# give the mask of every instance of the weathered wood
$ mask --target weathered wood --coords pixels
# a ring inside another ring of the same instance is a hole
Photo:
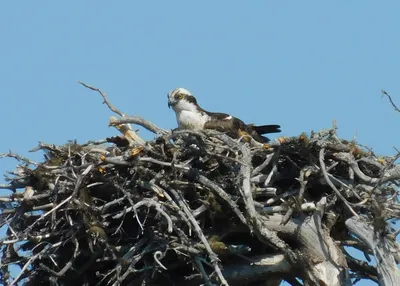
[[[398,252],[398,248],[391,247],[388,238],[384,235],[377,232],[369,225],[361,219],[352,217],[346,220],[346,225],[350,232],[354,234],[371,249],[376,259],[377,267],[379,278],[379,284],[386,286],[396,286],[400,285],[400,272],[393,254],[393,249]]]

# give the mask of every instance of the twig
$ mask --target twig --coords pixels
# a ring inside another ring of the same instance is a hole
[[[205,177],[199,174],[197,178],[198,181],[203,184],[209,187],[217,193],[224,201],[230,205],[235,213],[242,222],[246,225],[248,225],[247,224],[246,220],[236,204],[228,195],[224,190],[214,183],[209,180]],[[172,163],[166,162],[161,161],[150,157],[140,157],[139,160],[140,161],[150,162],[164,166],[172,167],[188,172],[190,171],[190,168],[179,164],[176,164],[172,165]]]
[[[252,174],[251,174],[253,177],[257,175],[264,169],[268,166],[275,154],[276,153],[270,153],[272,154],[268,154],[264,162],[260,165],[253,169]]]
[[[45,247],[38,253],[32,256],[25,264],[22,268],[18,275],[13,281],[10,285],[11,286],[16,285],[16,284],[21,278],[23,274],[32,263],[37,259],[44,253],[49,249]],[[40,244],[37,246],[38,247]]]
[[[92,169],[93,165],[89,165],[82,174],[78,177],[77,181],[73,194],[68,197],[56,206],[50,210],[46,213],[41,216],[31,225],[26,229],[26,232],[29,232],[38,222],[42,220],[46,217],[54,212],[62,206],[67,203],[73,198],[76,196],[79,190],[83,177],[87,175],[90,171]]]
[[[172,187],[168,187],[167,189],[174,197],[178,204],[184,212],[193,226],[196,233],[199,238],[204,245],[210,258],[211,262],[220,281],[221,285],[228,285],[227,281],[226,281],[218,264],[219,259],[218,258],[218,257],[211,248],[196,220],[191,213],[189,209],[186,204],[177,192]]]
[[[37,165],[39,164],[29,159],[17,154],[13,153],[10,150],[9,153],[0,153],[0,159],[3,158],[7,157],[17,159],[15,160],[21,161],[29,165],[29,164],[33,165]]]
[[[113,106],[108,100],[105,93],[102,92],[99,88],[93,87],[84,83],[85,82],[79,81],[78,82],[78,83],[91,90],[96,91],[102,96],[103,100],[103,104],[106,104],[110,110],[119,115],[122,117],[122,116],[126,116],[125,115]]]
[[[70,260],[66,264],[59,272],[57,272],[51,269],[42,263],[41,264],[42,267],[49,272],[58,277],[64,276],[67,271],[71,268],[74,262],[77,257],[79,249],[79,243],[77,239],[75,237],[73,240],[75,245],[75,249],[73,255]]]
[[[165,255],[160,251],[155,251],[153,254],[153,258],[157,265],[161,267],[162,269],[167,271],[168,270],[160,261],[160,259],[164,258]]]
[[[194,260],[200,272],[205,283],[205,285],[212,286],[216,285],[212,283],[203,266],[202,261],[198,256],[195,256]]]
[[[114,121],[117,120],[115,117],[110,117],[110,125],[114,126],[130,141],[131,145],[134,145],[134,142],[138,143],[138,144],[143,146],[145,143],[145,141],[137,135],[137,133],[133,131],[129,124],[113,124]],[[101,95],[103,99],[103,103],[107,105],[110,110],[119,115],[122,117],[125,117],[125,114],[120,111],[111,104],[107,98],[105,93],[104,93],[99,89],[86,84],[80,81],[78,81],[78,83],[91,90],[96,91]],[[134,141],[132,143],[130,139]]]
[[[393,101],[391,97],[385,90],[381,90],[382,94],[382,97],[386,95],[388,98],[392,106],[394,107],[395,111],[400,112],[400,110],[397,106]]]
[[[325,148],[321,148],[319,152],[319,160],[322,172],[323,172],[323,175],[326,181],[331,188],[343,202],[351,213],[356,217],[359,218],[358,214],[354,211],[346,199],[340,192],[335,186],[330,179],[326,170],[326,166],[324,162],[324,154]]]
[[[161,204],[149,199],[143,199],[143,200],[130,207],[126,209],[121,213],[113,216],[114,219],[118,219],[122,217],[127,213],[133,211],[135,211],[142,206],[147,206],[148,208],[153,207],[157,210],[156,211],[166,218],[168,225],[168,232],[171,233],[173,229],[172,224],[172,220],[169,216],[162,208]]]

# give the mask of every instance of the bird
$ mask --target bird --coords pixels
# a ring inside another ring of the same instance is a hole
[[[178,129],[184,129],[199,130],[210,129],[222,132],[235,139],[242,138],[248,143],[250,140],[249,136],[256,141],[262,143],[266,143],[270,141],[270,139],[264,136],[264,134],[281,132],[280,125],[263,125],[257,126],[253,124],[246,124],[241,120],[229,114],[216,112],[209,112],[200,107],[196,99],[191,92],[184,88],[176,88],[168,93],[168,107],[173,109],[176,115],[178,125]]]

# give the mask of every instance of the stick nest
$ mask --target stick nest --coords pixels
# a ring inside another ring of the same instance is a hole
[[[14,192],[1,198],[1,225],[7,227],[6,237],[1,240],[1,281],[5,286],[23,280],[29,285],[176,285],[220,284],[241,285],[265,280],[271,272],[280,273],[283,278],[291,271],[301,276],[304,272],[295,263],[302,263],[299,253],[306,248],[305,242],[298,240],[298,235],[287,230],[290,225],[311,217],[316,211],[321,213],[320,226],[336,243],[344,254],[355,277],[377,279],[376,269],[359,267],[356,259],[345,252],[343,246],[352,244],[369,253],[346,227],[345,221],[353,216],[361,217],[378,234],[394,241],[394,231],[388,223],[399,218],[399,205],[396,191],[400,170],[394,163],[395,158],[378,157],[355,143],[338,139],[334,130],[323,130],[308,136],[303,135],[274,141],[268,146],[253,146],[212,131],[202,132],[185,131],[169,132],[143,144],[129,145],[123,137],[107,138],[108,144],[103,141],[81,144],[71,142],[63,146],[40,144],[36,150],[43,150],[46,158],[40,165],[10,153],[5,155],[17,158],[20,162],[17,170],[9,175],[7,188]],[[272,257],[283,254],[284,262],[279,262],[279,269],[260,268],[244,269],[264,257]],[[10,278],[9,265],[19,265],[19,276]]]

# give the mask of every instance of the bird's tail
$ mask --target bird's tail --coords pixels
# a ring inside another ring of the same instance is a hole
[[[280,127],[280,125],[262,125],[260,126],[252,126],[252,127],[258,134],[263,135],[261,134],[273,133],[277,133],[281,132]]]

